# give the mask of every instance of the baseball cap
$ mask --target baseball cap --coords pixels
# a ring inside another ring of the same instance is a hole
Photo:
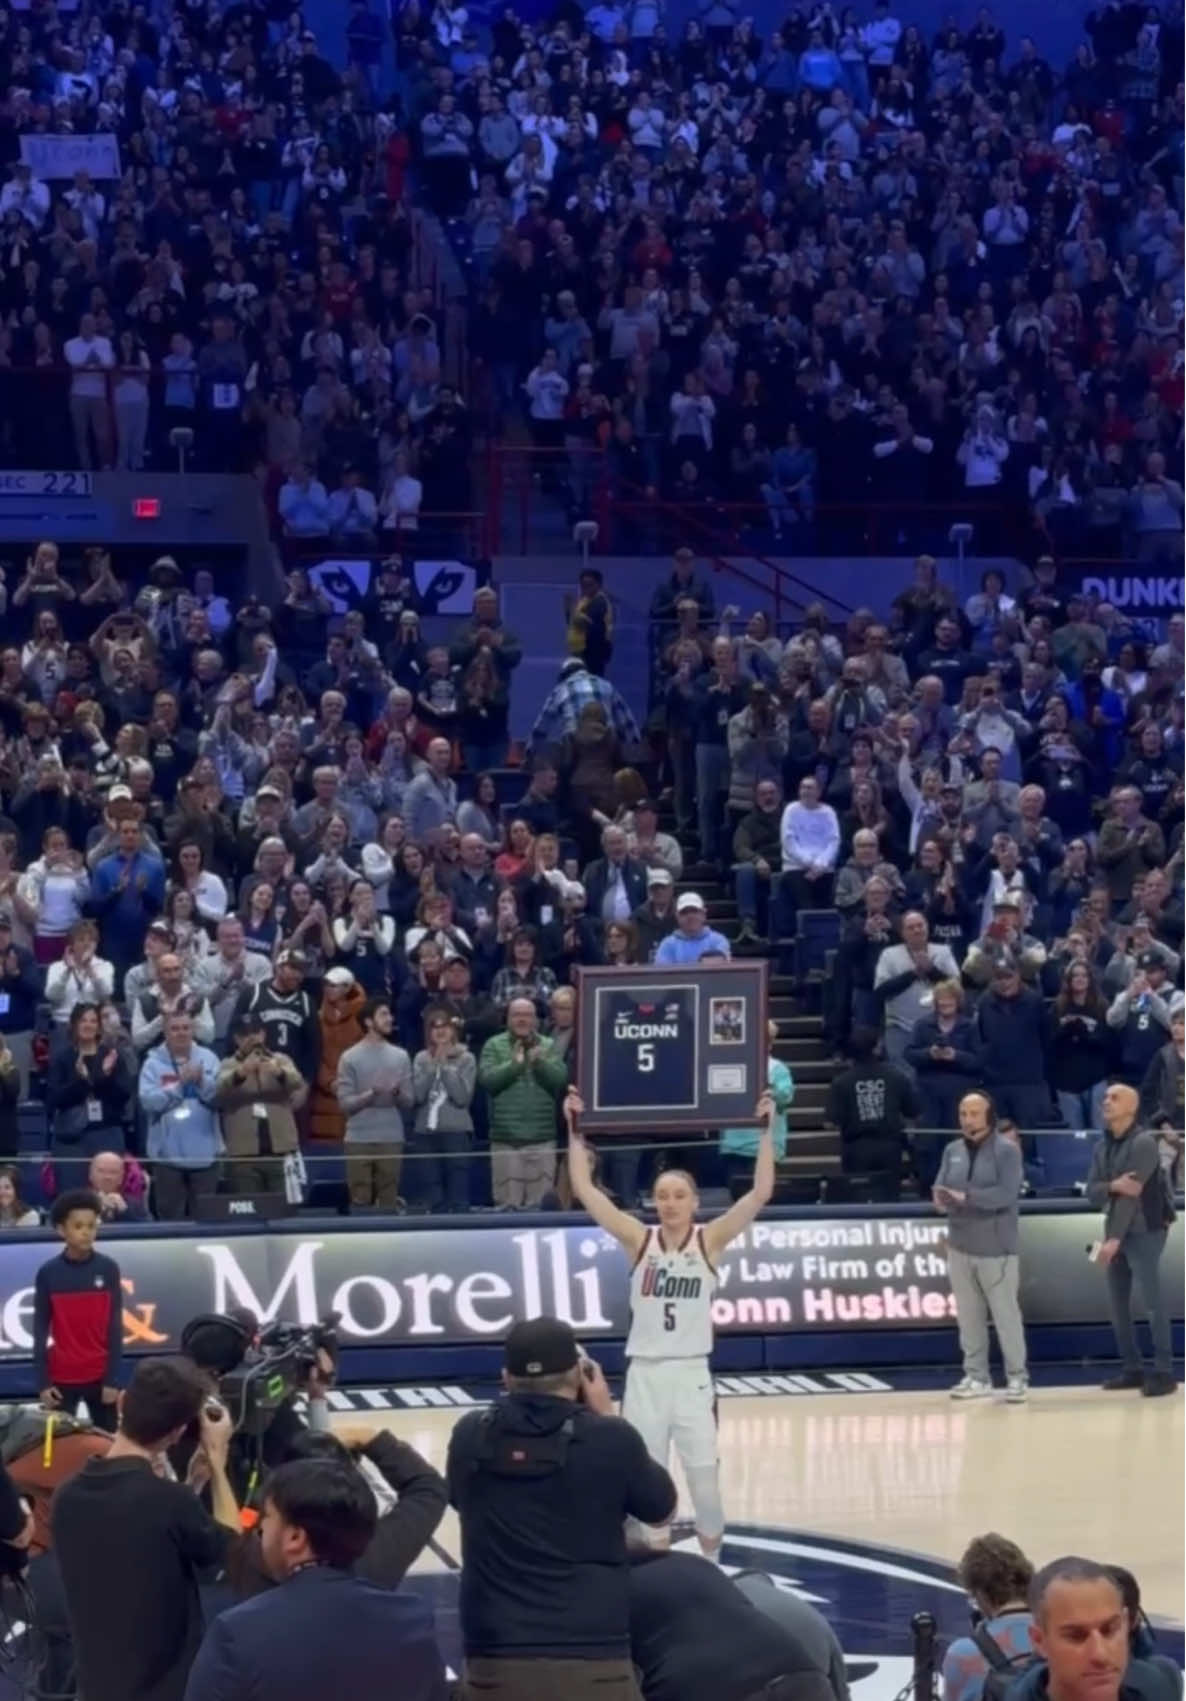
[[[276,958],[277,965],[287,965],[298,969],[304,972],[307,967],[307,959],[305,953],[296,947],[288,947],[281,951]]]
[[[1015,891],[1007,891],[994,901],[993,908],[998,909],[1021,910],[1023,906],[1023,900],[1021,894]]]
[[[263,797],[273,797],[279,799],[282,795],[280,788],[273,784],[265,783],[257,788],[256,795],[257,799]]]
[[[661,867],[651,867],[647,873],[647,886],[673,886],[673,876],[668,869]]]
[[[694,892],[685,892],[678,898],[676,906],[677,913],[682,913],[690,909],[705,910],[705,903],[701,896]]]
[[[571,1326],[558,1319],[546,1316],[516,1323],[510,1331],[505,1343],[505,1368],[510,1375],[518,1377],[542,1377],[559,1375],[575,1367],[579,1360],[578,1344]]]
[[[130,790],[126,785],[118,784],[111,788],[108,794],[108,802],[113,803],[117,801],[132,801],[132,794]]]
[[[328,970],[324,978],[326,985],[348,987],[354,984],[355,978],[350,970],[342,966],[337,966]],[[283,953],[291,959],[294,953]]]
[[[159,918],[150,923],[147,929],[147,933],[161,936],[173,940],[173,930],[171,924]]]
[[[993,978],[1010,976],[1018,972],[1018,962],[1014,953],[1006,949],[995,954],[992,959],[992,974]]]
[[[694,553],[692,549],[686,545],[678,547],[674,552],[674,559],[685,559],[689,560],[694,558]]]
[[[1165,959],[1158,952],[1151,950],[1146,950],[1137,957],[1137,967],[1143,971],[1166,967]]]

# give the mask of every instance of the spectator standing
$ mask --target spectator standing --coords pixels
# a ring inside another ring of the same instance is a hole
[[[154,1165],[154,1200],[161,1220],[178,1220],[195,1216],[197,1201],[218,1189],[218,1161],[225,1148],[215,1104],[219,1062],[214,1052],[194,1042],[192,1017],[180,1011],[167,1017],[162,1043],[149,1051],[140,1070],[139,1099],[148,1120],[147,1152]]]
[[[63,354],[72,372],[70,387],[70,414],[79,466],[88,469],[95,467],[106,468],[112,464],[112,438],[106,374],[115,367],[115,355],[110,340],[99,332],[94,314],[84,313],[80,319],[77,335],[64,343]]]
[[[1107,1008],[1106,1024],[1116,1037],[1116,1069],[1119,1076],[1130,1085],[1139,1088],[1157,1052],[1168,1041],[1171,1015],[1171,990],[1164,956],[1158,950],[1146,950],[1138,956],[1131,979]]]
[[[366,1477],[352,1462],[316,1456],[284,1463],[267,1480],[260,1523],[260,1556],[265,1572],[277,1586],[215,1617],[199,1649],[184,1693],[186,1701],[314,1701],[343,1685],[359,1696],[382,1688],[397,1669],[401,1696],[408,1701],[441,1701],[445,1693],[444,1667],[433,1636],[431,1612],[418,1597],[350,1575],[373,1544],[379,1523],[375,1495]]]
[[[307,960],[302,950],[287,947],[277,955],[272,975],[246,987],[240,997],[237,1014],[249,1013],[261,1023],[269,1052],[284,1053],[292,1059],[303,1079],[311,1083],[316,1079],[320,1055],[320,1029],[311,995],[303,986]]]
[[[1096,855],[1100,867],[1105,873],[1113,901],[1118,907],[1131,900],[1135,880],[1149,869],[1165,863],[1165,843],[1160,828],[1142,815],[1142,795],[1135,787],[1123,787],[1114,794],[1111,813],[1101,826]]]
[[[1023,1176],[1020,1147],[997,1131],[995,1107],[986,1093],[978,1090],[965,1095],[959,1106],[960,1137],[945,1148],[932,1192],[933,1203],[948,1216],[948,1265],[964,1362],[964,1376],[952,1390],[952,1398],[962,1400],[986,1398],[992,1395],[987,1321],[991,1315],[1005,1365],[1007,1403],[1024,1403],[1029,1390],[1024,1326],[1020,1309],[1019,1200]]]
[[[729,791],[729,723],[746,708],[750,689],[738,674],[736,651],[728,638],[717,638],[712,645],[712,666],[704,680],[693,689],[692,722],[694,741],[695,779],[700,865],[714,868],[727,854],[723,834],[724,811],[723,802]]]
[[[238,1019],[227,1037],[234,1049],[219,1066],[215,1089],[215,1103],[220,1115],[231,1191],[236,1194],[284,1192],[285,1160],[299,1149],[296,1114],[307,1100],[309,1088],[289,1056],[267,1050],[263,1026],[257,1013],[247,1013]]]
[[[1140,1124],[1138,1094],[1132,1087],[1117,1083],[1107,1088],[1103,1104],[1104,1135],[1093,1150],[1086,1194],[1090,1203],[1104,1211],[1103,1238],[1096,1258],[1106,1274],[1112,1325],[1121,1361],[1120,1373],[1103,1384],[1109,1390],[1139,1389],[1148,1397],[1176,1393],[1168,1303],[1159,1272],[1169,1227],[1176,1215],[1154,1135]],[[1134,1278],[1148,1318],[1153,1345],[1153,1371],[1144,1370],[1132,1314],[1132,1293]]]
[[[410,1190],[421,1209],[463,1211],[469,1206],[469,1154],[473,1131],[472,1103],[477,1081],[477,1064],[473,1054],[460,1039],[459,1024],[447,1010],[439,1007],[428,1010],[425,1020],[425,1048],[417,1053],[412,1063],[412,1080],[416,1111],[412,1148],[416,1161],[409,1176]]]
[[[1059,992],[1047,1014],[1046,1045],[1050,1079],[1062,1119],[1069,1129],[1102,1129],[1102,1104],[1107,1078],[1113,1065],[1115,1048],[1107,1023],[1107,1006],[1086,963],[1072,961],[1065,970]]]
[[[991,1082],[997,1116],[1010,1118],[1027,1135],[1050,1121],[1051,1105],[1044,1049],[1044,1008],[1040,993],[1024,985],[1015,953],[1005,948],[994,963],[989,987],[980,998],[976,1017],[984,1081]],[[1027,1151],[1033,1151],[1032,1137],[1025,1142]]]
[[[458,1512],[467,1561],[462,1580],[461,1619],[466,1661],[461,1693],[470,1701],[487,1692],[505,1701],[538,1701],[543,1694],[584,1701],[612,1693],[627,1701],[642,1701],[631,1664],[625,1526],[627,1516],[648,1524],[666,1523],[676,1507],[675,1488],[665,1469],[648,1456],[640,1435],[616,1415],[600,1369],[582,1357],[569,1324],[543,1317],[514,1325],[505,1344],[504,1393],[490,1414],[463,1417],[451,1434],[446,1475],[451,1503]],[[531,1567],[532,1589],[522,1589],[524,1567]]]
[[[27,1098],[32,1054],[33,1036],[39,1002],[44,995],[45,979],[30,950],[14,941],[12,914],[6,909],[0,907],[0,1039],[17,1072],[20,1097]]]
[[[72,1630],[79,1684],[91,1701],[128,1701],[131,1696],[152,1696],[155,1701],[183,1701],[188,1674],[202,1638],[202,1611],[198,1589],[200,1575],[223,1563],[240,1516],[226,1473],[232,1422],[224,1410],[211,1408],[208,1377],[182,1358],[140,1360],[121,1399],[117,1437],[103,1457],[95,1456],[55,1492],[51,1513],[53,1541]],[[199,1429],[201,1462],[208,1468],[213,1515],[208,1514],[190,1484],[171,1480],[164,1458],[192,1424]]]
[[[113,1145],[123,1148],[133,1082],[119,1048],[102,1034],[99,1006],[87,1001],[76,1006],[70,1017],[68,1039],[51,1059],[47,1083],[46,1102],[52,1118],[51,1145],[56,1160],[72,1170],[65,1178],[76,1186],[82,1181],[81,1160]]]
[[[557,1110],[567,1084],[567,1069],[550,1039],[539,1034],[536,1004],[528,997],[513,997],[507,1005],[505,1031],[492,1036],[482,1048],[477,1076],[489,1099],[492,1194],[496,1207],[535,1208],[555,1182]]]
[[[944,1135],[959,1126],[958,1106],[980,1080],[979,1042],[973,1018],[965,1013],[963,991],[957,981],[940,981],[933,988],[933,1013],[918,1020],[903,1058],[914,1071],[920,1109],[920,1127],[913,1140],[916,1175],[922,1192],[931,1191],[946,1142]]]
[[[142,960],[147,927],[164,905],[165,871],[161,858],[150,856],[142,847],[139,821],[125,818],[118,829],[118,851],[97,863],[92,876],[92,903],[99,916],[104,956],[114,965],[120,983],[127,970]]]
[[[46,999],[56,1023],[63,1026],[69,1022],[75,1009],[84,1002],[99,1005],[114,996],[115,970],[110,962],[96,955],[98,931],[93,922],[82,919],[71,928],[64,953],[58,961],[51,963],[46,975]]]
[[[378,997],[362,1004],[363,1037],[343,1051],[338,1059],[334,1088],[344,1118],[348,1184],[352,1208],[379,1206],[391,1211],[404,1208],[399,1191],[406,1139],[404,1118],[414,1107],[412,1068],[407,1051],[391,1042],[394,1020],[388,1000]]]
[[[901,943],[886,946],[878,957],[874,977],[874,991],[884,1016],[886,1058],[910,1071],[907,1052],[919,1022],[931,1015],[935,986],[942,981],[959,981],[959,968],[948,946],[931,942],[926,918],[918,911],[909,911],[901,918]]]
[[[122,1293],[120,1271],[114,1260],[94,1250],[102,1216],[97,1198],[84,1188],[61,1192],[51,1210],[51,1223],[64,1244],[60,1256],[39,1266],[34,1286],[33,1347],[34,1370],[43,1405],[52,1411],[61,1409],[73,1415],[84,1400],[94,1423],[113,1432],[122,1362]]]
[[[345,1122],[336,1091],[338,1064],[345,1051],[363,1037],[364,1028],[362,1014],[366,1004],[366,994],[347,967],[335,966],[325,975],[319,1012],[318,1067],[310,1099],[310,1136],[324,1150],[339,1149],[345,1133]]]

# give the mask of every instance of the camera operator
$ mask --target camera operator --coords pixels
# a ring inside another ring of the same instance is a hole
[[[292,1439],[291,1459],[327,1459],[357,1471],[367,1483],[374,1498],[378,1515],[374,1535],[354,1567],[354,1574],[382,1588],[395,1589],[429,1542],[448,1505],[445,1480],[412,1446],[384,1430],[354,1425],[328,1433],[307,1430]],[[234,1584],[239,1595],[251,1595],[270,1584],[258,1539],[244,1541]]]
[[[503,1377],[506,1393],[490,1410],[464,1416],[451,1433],[446,1474],[450,1501],[459,1514],[464,1552],[460,1612],[466,1663],[458,1701],[539,1701],[545,1696],[569,1701],[642,1701],[631,1663],[625,1518],[633,1517],[645,1524],[666,1524],[676,1508],[676,1489],[665,1469],[650,1458],[640,1436],[614,1410],[601,1369],[581,1355],[572,1327],[552,1317],[517,1323],[507,1336]]]
[[[231,1442],[229,1476],[240,1504],[251,1504],[265,1471],[278,1467],[292,1457],[297,1443],[308,1431],[327,1432],[331,1423],[325,1394],[337,1371],[332,1336],[321,1330],[313,1365],[274,1411],[262,1431],[237,1433]],[[249,1352],[258,1346],[259,1325],[255,1317],[244,1308],[221,1315],[204,1315],[191,1320],[182,1332],[181,1347],[186,1359],[202,1374],[206,1388],[216,1393],[224,1379],[240,1369]],[[189,1469],[193,1443],[187,1436],[171,1453],[172,1467],[180,1477]],[[295,1408],[296,1397],[303,1392],[306,1402],[304,1417]]]
[[[140,1360],[120,1400],[118,1433],[105,1457],[92,1457],[78,1474],[59,1488],[52,1507],[52,1537],[73,1633],[79,1689],[88,1701],[180,1701],[203,1633],[198,1574],[223,1562],[240,1517],[226,1472],[231,1426],[227,1412],[211,1402],[207,1381],[180,1358]],[[196,1422],[199,1440],[185,1485],[169,1479],[166,1454]],[[214,1516],[207,1513],[194,1490],[208,1479]]]
[[[848,1701],[842,1653],[825,1621],[805,1603],[793,1599],[796,1611],[793,1629],[781,1613],[782,1594],[766,1581],[770,1595],[779,1597],[768,1611],[764,1604],[766,1590],[750,1592],[698,1556],[640,1547],[630,1549],[629,1597],[631,1647],[645,1701],[793,1701]],[[755,1573],[746,1583],[761,1583],[763,1579]]]
[[[377,1517],[374,1499],[357,1469],[325,1459],[304,1459],[283,1466],[267,1481],[260,1530],[260,1547],[267,1573],[278,1586],[220,1615],[211,1624],[185,1691],[186,1701],[320,1701],[331,1696],[366,1698],[398,1694],[400,1701],[445,1701],[445,1669],[433,1635],[431,1610],[413,1593],[380,1588],[351,1573],[374,1539]]]
[[[228,1168],[233,1192],[243,1194],[284,1192],[284,1158],[298,1149],[296,1113],[306,1101],[308,1088],[292,1060],[284,1054],[267,1049],[264,1026],[257,1013],[246,1012],[232,1024],[233,1053],[220,1065],[215,1088],[215,1104],[221,1113],[226,1155],[234,1161]]]

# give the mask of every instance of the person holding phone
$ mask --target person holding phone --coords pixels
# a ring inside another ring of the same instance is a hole
[[[978,1090],[965,1094],[958,1106],[960,1136],[945,1148],[931,1197],[937,1209],[948,1217],[948,1264],[965,1372],[950,1394],[956,1400],[988,1399],[994,1393],[988,1359],[988,1320],[992,1317],[1006,1369],[1006,1402],[1024,1403],[1029,1393],[1025,1330],[1019,1302],[1019,1201],[1024,1174],[1020,1147],[997,1131],[996,1108],[986,1091]]]

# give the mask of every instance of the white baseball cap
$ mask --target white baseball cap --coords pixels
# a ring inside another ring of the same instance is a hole
[[[704,911],[706,907],[703,899],[698,893],[690,892],[685,892],[678,898],[676,906],[677,913],[682,913],[687,910],[694,909]]]

